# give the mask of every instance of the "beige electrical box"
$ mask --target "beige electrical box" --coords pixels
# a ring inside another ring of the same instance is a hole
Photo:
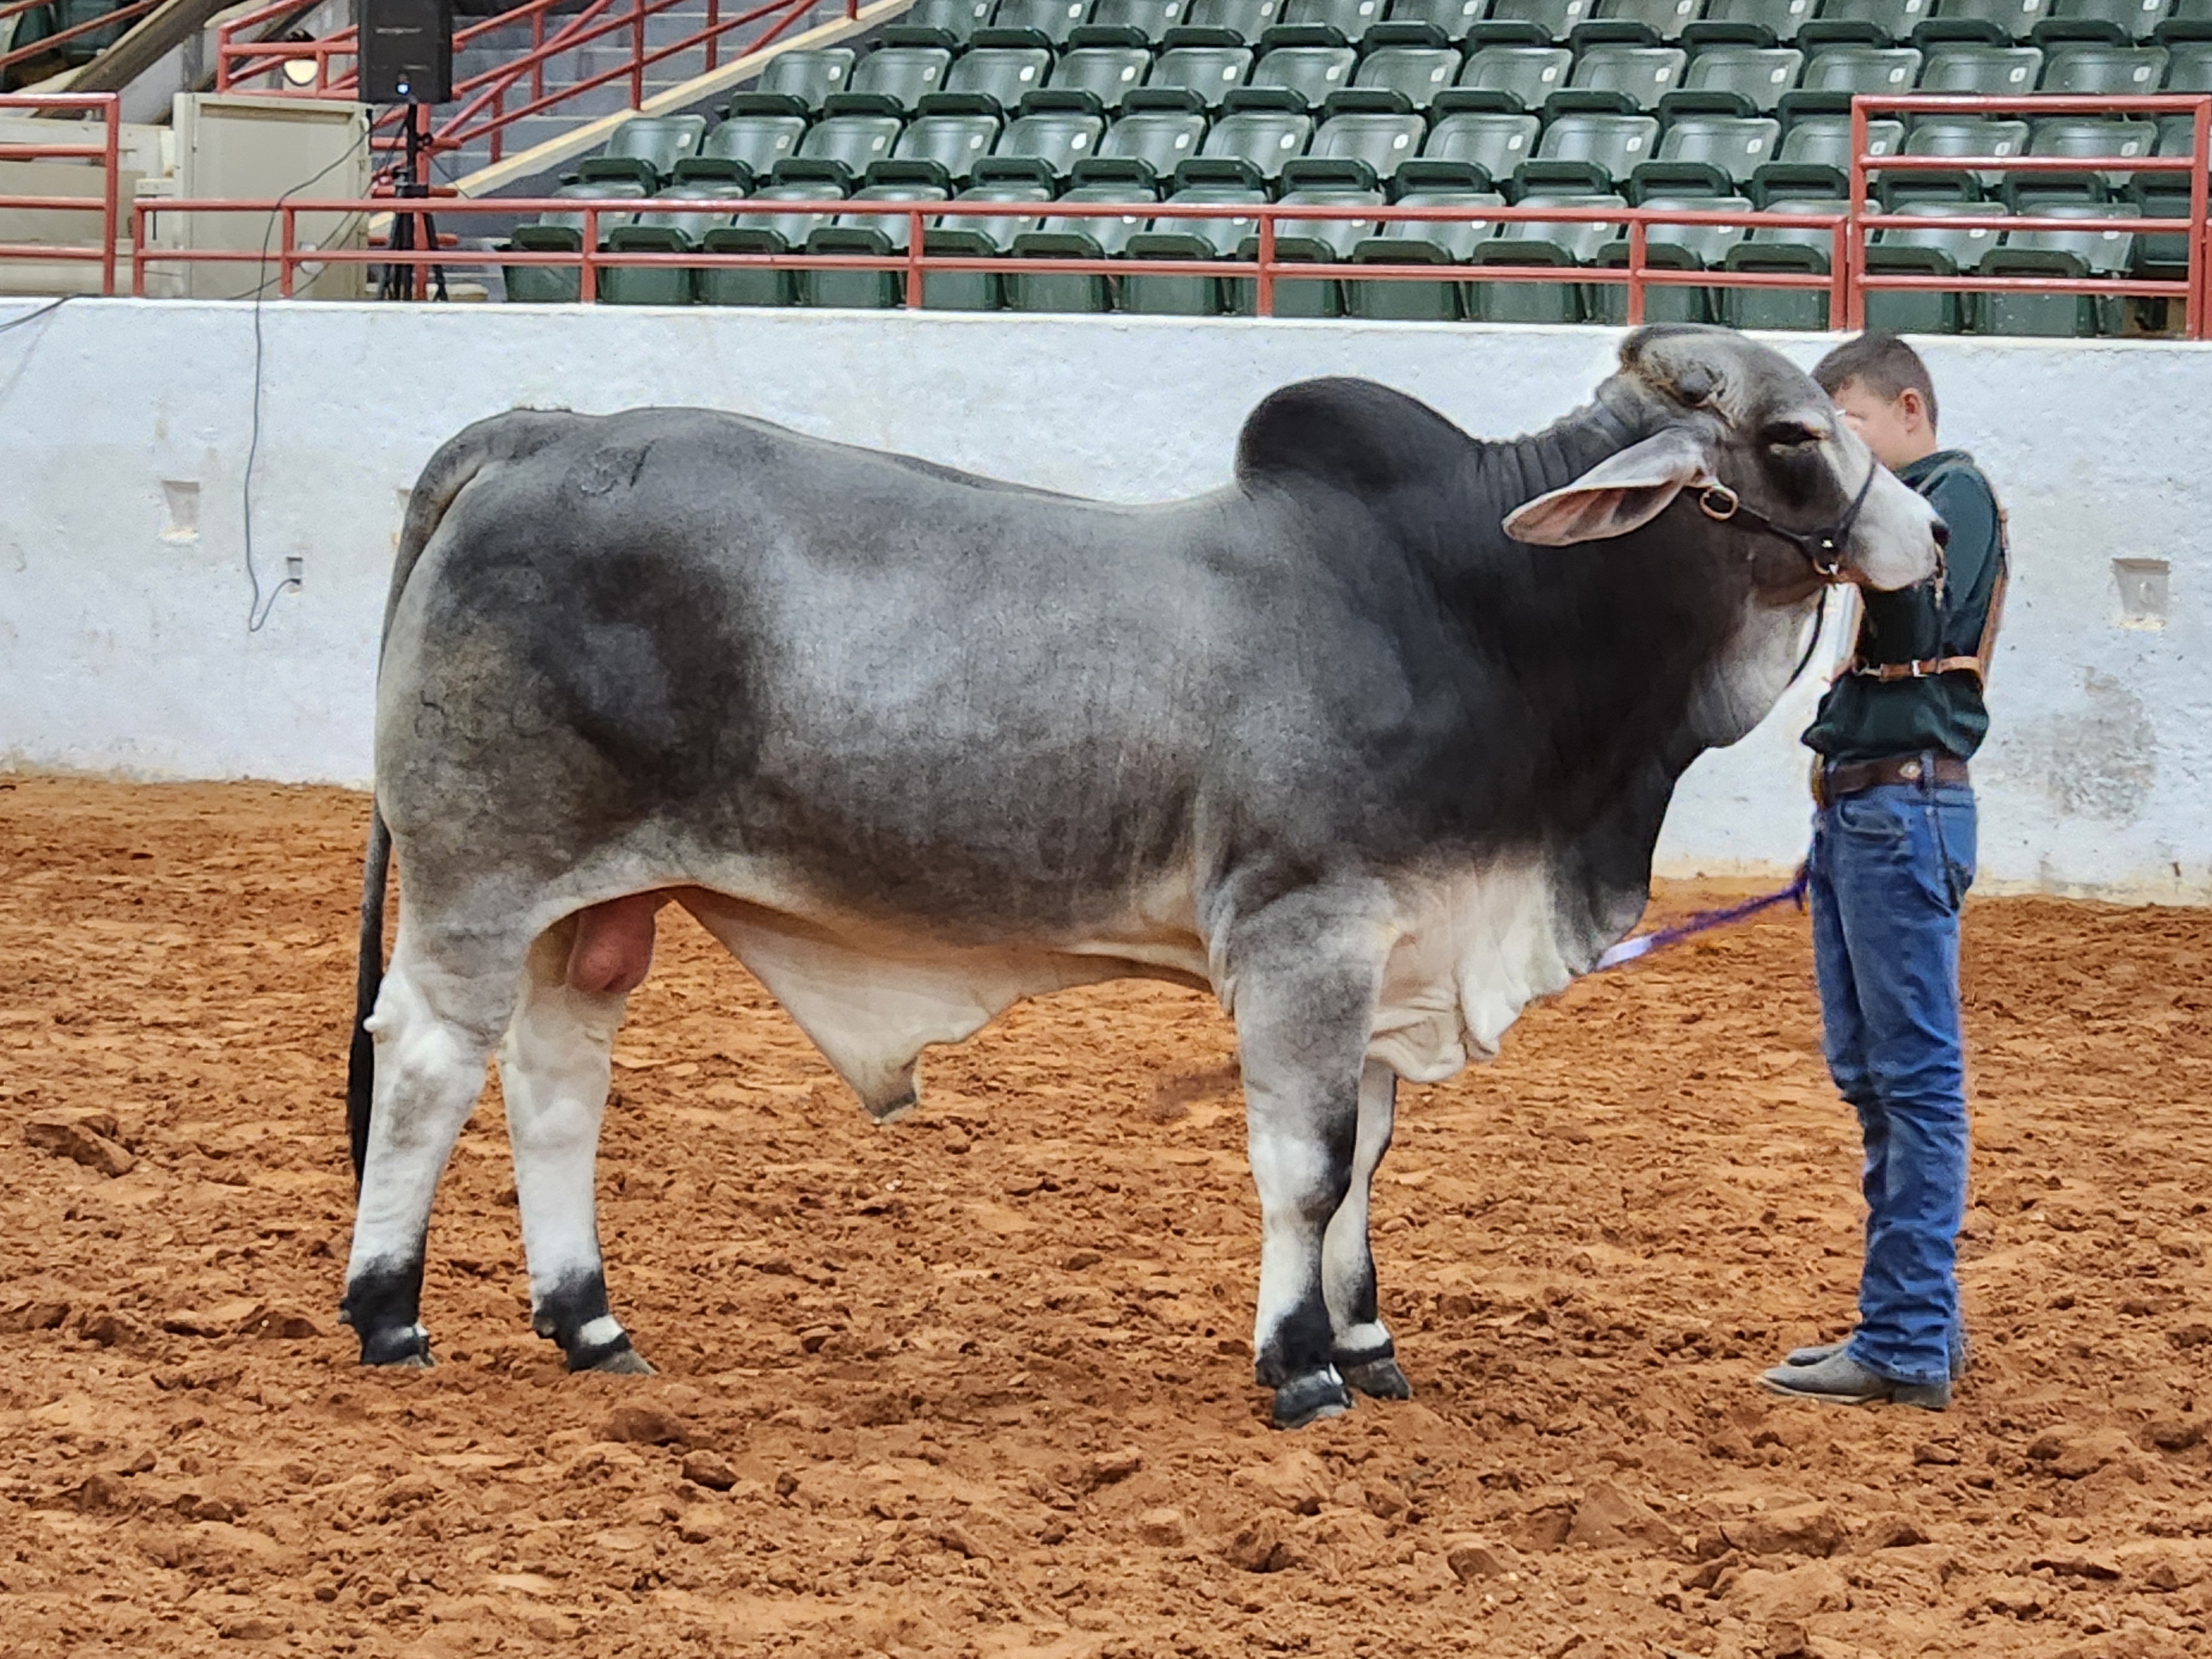
[[[366,198],[374,164],[368,142],[369,112],[365,106],[317,100],[225,94],[179,93],[173,100],[173,172],[138,184],[139,198],[274,200],[290,192],[298,200]],[[280,291],[281,215],[274,212],[162,212],[147,215],[147,296],[212,299],[276,297]],[[368,267],[363,264],[307,261],[295,268],[294,297],[338,300],[364,297]],[[368,215],[302,212],[295,215],[295,242],[301,248],[367,247]],[[240,251],[258,255],[247,261],[161,261],[155,253],[161,249]]]

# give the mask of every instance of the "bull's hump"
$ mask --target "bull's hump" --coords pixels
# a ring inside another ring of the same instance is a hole
[[[1295,383],[1270,394],[1248,417],[1239,439],[1236,471],[1241,482],[1287,484],[1308,480],[1368,496],[1423,479],[1447,477],[1466,459],[1473,441],[1445,416],[1415,398],[1371,381],[1349,378],[1324,378]]]

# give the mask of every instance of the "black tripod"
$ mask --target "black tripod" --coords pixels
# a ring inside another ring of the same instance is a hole
[[[403,199],[424,199],[429,196],[429,183],[424,162],[424,106],[410,101],[405,107],[405,140],[401,167],[395,182],[395,197]],[[433,251],[437,246],[434,218],[427,212],[395,211],[390,246],[395,252],[413,251],[418,245]],[[416,297],[418,270],[411,262],[386,264],[378,295],[380,300],[411,301]],[[428,268],[425,296],[441,302],[448,301],[444,266],[435,264]]]

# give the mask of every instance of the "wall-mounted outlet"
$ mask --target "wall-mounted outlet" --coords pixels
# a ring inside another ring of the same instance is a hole
[[[288,585],[296,588],[303,586],[304,556],[298,555],[290,555],[286,557],[286,579]]]
[[[2120,603],[2119,625],[2128,628],[2155,629],[2165,627],[2170,611],[2170,565],[2165,559],[2130,558],[2113,559],[2112,567]]]

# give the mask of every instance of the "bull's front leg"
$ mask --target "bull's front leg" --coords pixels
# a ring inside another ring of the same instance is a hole
[[[1323,1248],[1323,1286],[1333,1332],[1333,1363],[1349,1387],[1375,1398],[1410,1399],[1411,1388],[1396,1362],[1391,1334],[1379,1316],[1376,1273],[1370,1240],[1370,1199],[1373,1178],[1391,1141],[1397,1076],[1389,1066],[1370,1059],[1360,1076],[1357,1130],[1350,1188],[1327,1228]]]
[[[1333,927],[1326,918],[1287,914],[1279,904],[1257,937],[1243,938],[1235,966],[1234,1009],[1247,1109],[1248,1152],[1262,1211],[1261,1260],[1254,1342],[1257,1382],[1273,1390],[1273,1421],[1289,1429],[1349,1409],[1351,1395],[1334,1361],[1335,1345],[1324,1271],[1324,1238],[1352,1188],[1360,1115],[1361,1079],[1379,978],[1379,962],[1361,936],[1375,930]]]

